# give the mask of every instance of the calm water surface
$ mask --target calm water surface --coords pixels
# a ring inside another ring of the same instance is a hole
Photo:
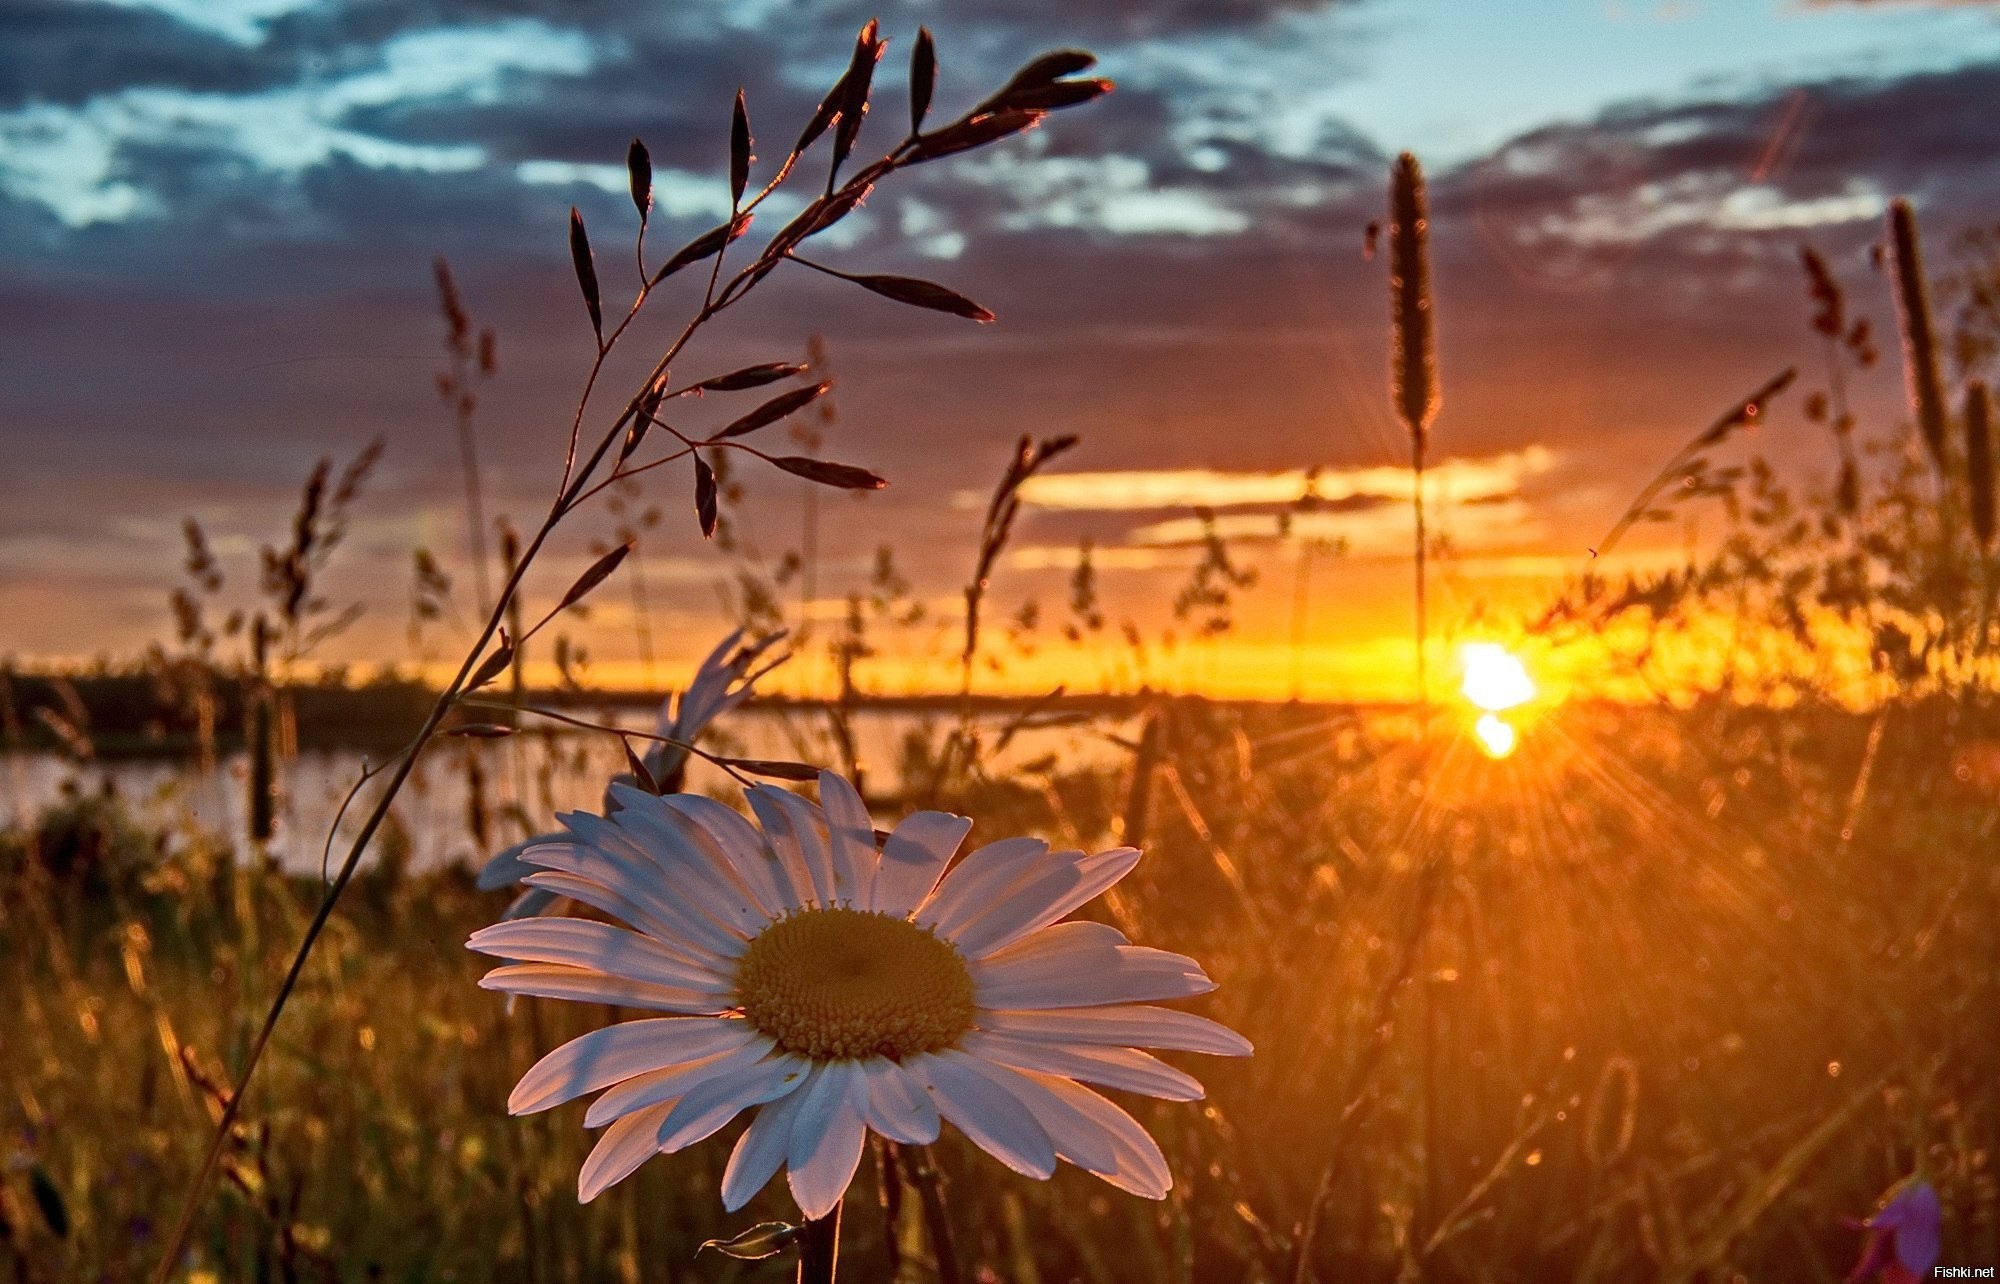
[[[441,741],[432,747],[404,787],[393,812],[396,830],[407,839],[412,868],[484,858],[470,834],[466,753],[480,753],[494,846],[555,828],[555,811],[598,808],[606,779],[625,768],[622,751],[609,735],[565,731],[557,736],[524,735],[503,741]],[[223,837],[238,851],[247,850],[246,758],[233,754],[206,775],[185,762],[132,760],[82,766],[56,755],[31,754],[0,760],[0,823],[35,815],[71,790],[99,791],[108,787],[147,824],[183,844],[195,830]],[[336,815],[366,764],[359,752],[306,752],[282,767],[279,825],[272,852],[288,870],[317,871]],[[719,753],[829,764],[841,761],[822,714],[754,706],[740,711],[703,746]],[[893,784],[903,742],[915,733],[937,743],[953,725],[951,718],[898,711],[864,710],[854,720],[860,756],[870,780]],[[1016,735],[999,762],[1016,765],[1054,754],[1065,767],[1112,761],[1123,753],[1108,736],[1134,733],[1117,719],[1090,726],[1032,730]],[[690,787],[730,799],[735,788],[720,770],[697,761]],[[350,805],[339,834],[350,836],[372,800],[372,783]],[[618,710],[618,724],[644,728],[650,721],[649,710]],[[997,718],[982,724],[992,734],[1005,722]],[[345,851],[335,842],[336,865]]]

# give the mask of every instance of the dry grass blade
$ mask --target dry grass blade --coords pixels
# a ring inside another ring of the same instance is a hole
[[[969,692],[971,663],[977,651],[983,598],[994,567],[1011,534],[1019,509],[1019,489],[1028,479],[1054,459],[1074,447],[1080,439],[1070,434],[1035,442],[1031,436],[1022,435],[990,500],[983,524],[979,554],[974,574],[964,592],[966,608],[964,643],[961,655],[962,685]]]
[[[1703,452],[1738,431],[1755,425],[1764,414],[1773,400],[1791,386],[1797,375],[1796,368],[1787,368],[1751,394],[1733,406],[1676,453],[1646,487],[1642,489],[1602,540],[1590,550],[1592,557],[1600,557],[1608,553],[1631,527],[1649,511],[1653,500],[1668,486],[1688,476]]]
[[[1773,1165],[1747,1186],[1699,1240],[1687,1248],[1681,1260],[1668,1262],[1661,1278],[1675,1284],[1701,1277],[1724,1259],[1730,1245],[1750,1229],[1757,1219],[1797,1181],[1811,1162],[1872,1102],[1876,1100],[1891,1076],[1885,1074],[1864,1085],[1783,1153]]]

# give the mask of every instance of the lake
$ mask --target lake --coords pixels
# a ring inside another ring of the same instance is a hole
[[[623,751],[608,734],[562,729],[487,741],[452,739],[433,743],[405,786],[393,811],[396,827],[407,839],[413,869],[459,860],[476,864],[486,857],[471,838],[468,753],[479,755],[492,847],[535,833],[555,829],[555,811],[599,808],[605,781],[624,768]],[[36,815],[72,790],[113,792],[146,824],[182,844],[197,830],[220,836],[239,852],[247,850],[247,756],[227,755],[207,774],[184,760],[132,759],[83,764],[59,755],[30,753],[0,759],[0,792],[7,824]],[[300,872],[319,870],[331,825],[366,764],[362,753],[308,750],[280,767],[279,825],[270,849],[283,868]],[[716,753],[828,765],[843,762],[824,712],[811,708],[751,705],[737,710],[702,743]],[[1067,768],[1114,761],[1126,753],[1113,739],[1136,736],[1136,718],[1110,714],[1086,724],[1031,728],[1013,737],[997,761],[1016,766],[1053,754]],[[893,783],[906,739],[919,734],[935,746],[956,722],[949,714],[894,708],[862,708],[853,717],[857,751],[868,779]],[[689,787],[729,798],[735,788],[720,769],[697,760]],[[373,798],[373,784],[362,788],[341,825],[341,837],[350,837]],[[649,729],[651,710],[633,705],[612,712],[616,725]],[[997,712],[977,720],[990,741],[1013,719]],[[332,861],[337,865],[344,851],[336,842]]]

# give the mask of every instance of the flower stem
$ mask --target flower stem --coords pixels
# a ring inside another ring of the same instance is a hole
[[[940,1284],[963,1284],[942,1187],[942,1176],[934,1165],[928,1150],[898,1145],[898,1154],[907,1164],[913,1184],[917,1187],[924,1219],[931,1242]]]
[[[801,1255],[797,1278],[798,1284],[834,1284],[836,1275],[841,1205],[837,1204],[825,1217],[807,1221],[800,1237]]]

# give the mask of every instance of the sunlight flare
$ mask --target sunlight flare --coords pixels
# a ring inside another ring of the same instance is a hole
[[[1511,756],[1518,744],[1518,735],[1514,727],[1496,714],[1484,713],[1475,721],[1473,728],[1473,733],[1482,750],[1489,757],[1497,760]]]
[[[1470,703],[1490,716],[1522,705],[1536,697],[1537,688],[1520,658],[1500,644],[1488,642],[1471,642],[1460,645],[1459,651],[1462,673],[1461,694]]]

